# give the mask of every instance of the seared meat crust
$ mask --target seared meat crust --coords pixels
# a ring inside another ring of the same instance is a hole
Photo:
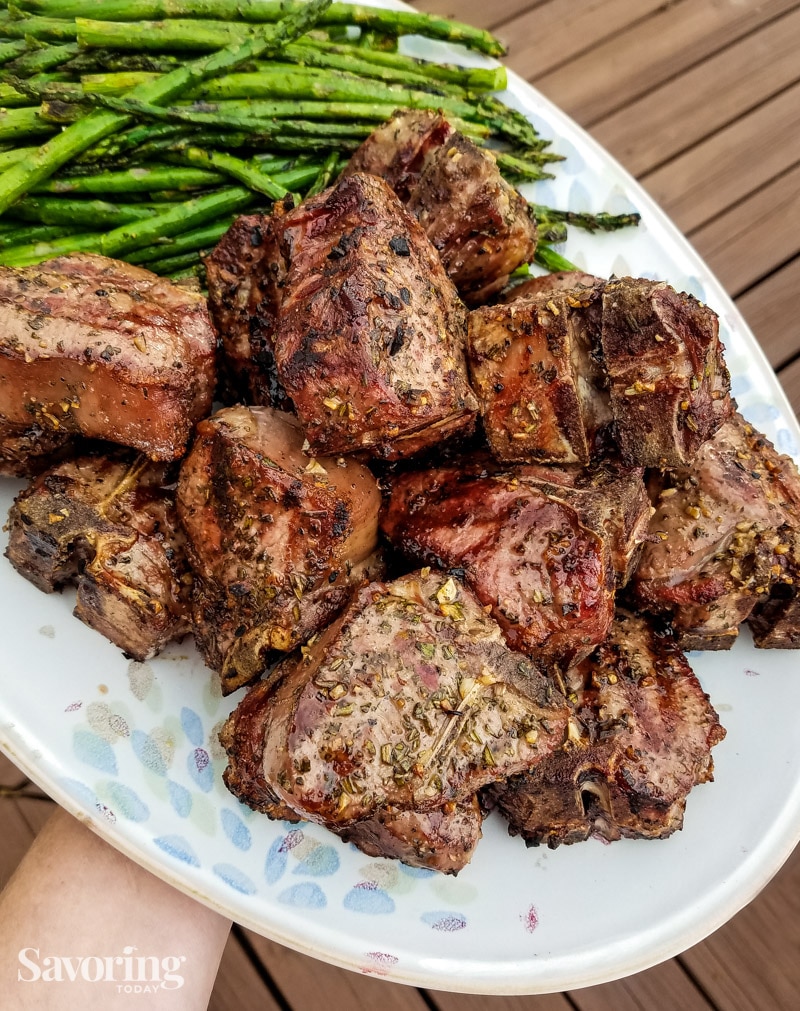
[[[468,357],[473,384],[480,398],[485,431],[493,453],[504,462],[589,463],[615,442],[627,465],[660,468],[686,466],[730,413],[729,376],[723,361],[716,314],[696,300],[661,283],[631,277],[566,288],[567,274],[548,290],[546,277],[511,292],[505,304],[479,308],[470,314]]]
[[[375,552],[380,495],[370,471],[353,461],[308,458],[302,451],[303,435],[295,418],[265,407],[224,409],[197,426],[197,439],[182,466],[178,484],[178,513],[188,537],[187,552],[196,576],[194,596],[194,630],[199,647],[209,665],[221,673],[226,693],[260,676],[271,650],[289,651],[328,623],[348,598],[360,567]]]
[[[266,814],[272,819],[296,822],[301,820],[300,815],[281,801],[266,781],[263,770],[264,755],[267,744],[265,731],[275,679],[271,672],[251,686],[224,724],[219,735],[219,739],[228,757],[228,764],[223,772],[223,781],[230,792],[239,800],[254,810]]]
[[[290,410],[291,405],[275,372],[274,348],[281,294],[281,262],[274,228],[283,208],[277,204],[272,215],[243,215],[237,219],[206,260],[209,309],[220,338],[221,394],[227,403],[243,402]]]
[[[656,631],[642,618],[618,611],[609,639],[566,676],[567,688],[573,709],[567,743],[529,771],[488,788],[489,800],[509,821],[509,833],[521,835],[529,845],[575,843],[596,834],[609,841],[621,838],[664,838],[682,826],[686,797],[694,785],[712,780],[713,764],[710,751],[726,734],[685,658],[668,635]]]
[[[0,267],[0,473],[31,473],[28,457],[49,453],[77,435],[108,440],[137,449],[158,460],[173,460],[183,455],[193,424],[210,410],[215,382],[215,338],[202,295],[181,288],[143,269],[98,256],[76,255],[49,260],[46,264],[20,269]]]
[[[339,835],[344,841],[352,843],[370,856],[395,858],[410,866],[427,868],[455,875],[467,865],[482,834],[483,816],[476,796],[458,804],[451,804],[426,812],[408,810],[395,813],[381,811],[372,819],[357,822],[340,830]]]
[[[730,648],[738,633],[738,627],[774,585],[779,599],[791,599],[796,561],[796,533],[800,528],[800,477],[791,459],[779,455],[768,441],[737,413],[699,451],[692,468],[650,475],[649,491],[656,510],[650,522],[651,537],[645,547],[632,582],[633,599],[645,610],[670,615],[682,646],[692,649]],[[767,630],[763,613],[759,637],[766,636]]]
[[[427,867],[447,873],[456,873],[468,863],[481,835],[482,812],[475,796],[459,804],[449,804],[423,814],[413,810],[394,811],[385,808],[376,812],[375,816],[337,830],[342,839],[355,845],[371,856],[392,857],[412,866]],[[222,776],[226,786],[237,799],[274,819],[295,822],[302,820],[298,813],[280,801],[264,777],[265,732],[275,680],[274,675],[268,674],[265,679],[252,686],[223,726],[219,738],[230,760]]]
[[[111,456],[84,456],[63,463],[41,474],[16,499],[9,516],[10,534],[6,555],[17,570],[44,592],[51,592],[72,581],[77,585],[76,616],[120,647],[127,655],[141,661],[151,658],[169,641],[189,631],[188,587],[190,579],[184,553],[184,539],[177,522],[171,472],[166,464],[149,462],[145,457],[119,453]]]
[[[462,570],[468,584],[499,624],[510,646],[546,661],[567,666],[585,656],[606,637],[613,615],[614,572],[604,538],[584,524],[575,508],[562,495],[550,497],[541,489],[520,479],[513,470],[478,477],[459,467],[405,473],[391,480],[391,496],[381,518],[381,528],[394,546],[415,562]]]
[[[467,315],[425,234],[381,179],[356,173],[282,217],[277,225],[285,271],[275,363],[280,381],[293,402],[313,452],[329,454],[359,451],[391,457],[407,456],[457,431],[470,431],[478,406],[467,382],[463,350]]]
[[[456,131],[439,113],[404,109],[370,135],[352,157],[343,174],[367,172],[384,178],[415,216],[438,251],[447,272],[464,300],[476,306],[504,287],[510,275],[520,264],[530,262],[536,247],[536,227],[523,196],[504,180],[492,155]]]
[[[475,310],[469,316],[468,359],[473,385],[480,399],[485,431],[492,451],[503,462],[588,463],[594,455],[595,440],[612,419],[602,371],[593,357],[602,288],[598,287],[564,292],[553,291]]]
[[[304,656],[287,658],[279,667],[264,730],[269,746],[264,752],[264,777],[281,800],[309,819],[337,829],[374,817],[382,810],[428,812],[450,802],[463,802],[485,784],[531,766],[563,742],[567,710],[562,696],[529,660],[505,647],[499,628],[468,589],[440,572],[423,570],[386,584],[375,582],[361,589],[339,619],[306,648]]]
[[[552,467],[537,465],[524,465],[510,469],[507,473],[530,485],[538,487],[550,498],[563,500],[574,508],[585,525],[602,537],[610,548],[612,563],[619,587],[625,586],[635,568],[648,535],[651,507],[644,481],[643,468],[626,468],[615,459],[606,459],[594,467]]]
[[[691,463],[702,444],[711,437],[731,412],[729,374],[723,360],[716,313],[691,296],[677,293],[668,284],[624,277],[609,281],[604,288],[601,341],[604,367],[608,376],[612,411],[617,422],[617,436],[623,457],[647,467],[680,467]]]

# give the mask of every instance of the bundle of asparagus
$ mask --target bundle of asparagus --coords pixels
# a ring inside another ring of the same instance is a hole
[[[491,56],[503,55],[503,46],[487,32],[433,15],[311,0],[20,0],[0,8],[0,264],[22,267],[65,252],[93,252],[120,257],[173,278],[199,271],[202,260],[241,210],[265,209],[290,193],[299,198],[326,187],[361,140],[398,108],[437,108],[477,144],[492,147],[504,176],[516,184],[546,177],[559,158],[525,118],[493,97],[507,82],[502,66],[470,68],[415,59],[398,52],[398,37],[409,34],[456,43]],[[571,268],[550,246],[564,239],[567,223],[594,229],[634,224],[636,216],[572,215],[539,207],[544,237],[536,259],[550,270]]]

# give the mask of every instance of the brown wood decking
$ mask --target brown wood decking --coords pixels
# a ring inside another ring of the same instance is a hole
[[[800,325],[793,298],[800,290],[800,0],[479,0],[420,0],[415,6],[491,29],[512,46],[506,63],[568,112],[638,178],[689,237],[738,304],[779,375],[795,410],[800,412]],[[232,932],[210,1006],[215,1011],[374,1011],[569,1011],[796,1011],[800,1006],[800,848],[761,895],[715,934],[673,960],[627,979],[596,987],[537,997],[481,997],[412,989],[362,976],[309,959],[235,926]],[[52,806],[47,799],[0,797],[0,885],[12,873]],[[0,755],[0,784],[15,784],[22,777]]]

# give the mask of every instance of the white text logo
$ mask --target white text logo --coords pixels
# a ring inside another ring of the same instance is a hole
[[[153,993],[159,990],[176,990],[184,986],[184,978],[177,971],[186,960],[186,956],[167,956],[163,957],[134,955],[138,948],[126,946],[120,955],[98,956],[73,956],[41,955],[40,949],[31,947],[20,949],[18,956],[20,965],[17,976],[19,982],[69,982],[114,983],[119,993]]]

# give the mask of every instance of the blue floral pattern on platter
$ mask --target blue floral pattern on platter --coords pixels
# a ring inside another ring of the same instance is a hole
[[[800,704],[800,686],[793,654],[756,652],[745,635],[730,654],[691,657],[729,732],[715,751],[715,784],[699,788],[690,796],[684,831],[661,843],[588,843],[555,851],[527,849],[490,816],[472,864],[456,878],[367,857],[315,825],[272,822],[237,803],[221,782],[225,758],[218,741],[218,730],[237,698],[226,699],[190,644],[174,645],[150,664],[127,662],[115,648],[71,617],[71,595],[45,597],[18,577],[3,558],[0,569],[4,688],[0,702],[0,744],[60,802],[89,820],[115,844],[172,882],[271,937],[368,974],[431,986],[488,992],[534,992],[593,983],[649,964],[700,939],[744,903],[785,857],[800,832],[800,766],[792,715]],[[783,451],[797,456],[800,433],[771,370],[730,300],[691,249],[630,179],[559,111],[522,83],[512,79],[507,101],[527,114],[569,159],[557,178],[533,189],[539,202],[587,210],[643,211],[643,224],[635,234],[589,236],[574,231],[564,255],[595,273],[662,277],[717,309],[737,397],[744,413]],[[8,480],[0,485],[0,509],[7,509],[18,485]],[[464,53],[429,44],[428,52],[452,60]]]

